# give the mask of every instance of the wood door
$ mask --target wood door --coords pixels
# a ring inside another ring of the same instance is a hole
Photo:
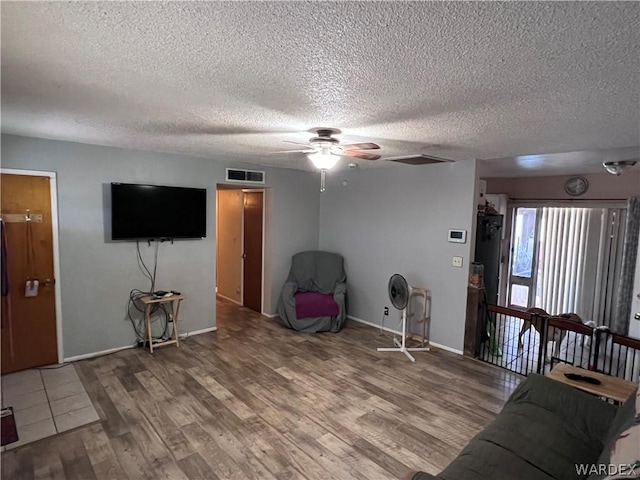
[[[263,217],[264,199],[262,191],[244,193],[244,252],[243,256],[244,260],[243,273],[243,305],[259,313],[261,312],[262,296],[262,275]]]
[[[5,219],[6,247],[6,264],[8,276],[9,295],[2,298],[1,345],[2,374],[38,366],[53,364],[58,362],[53,257],[53,240],[50,185],[50,177],[1,174],[1,212]],[[37,296],[25,297],[25,286],[29,277],[37,277],[39,284]],[[34,220],[29,223],[21,221],[28,208]]]

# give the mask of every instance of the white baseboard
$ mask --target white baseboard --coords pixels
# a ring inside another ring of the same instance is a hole
[[[135,344],[126,346],[118,347],[96,352],[69,357],[63,359],[63,363],[73,362],[86,359],[98,357],[117,352],[123,350],[133,348],[137,346],[137,341]],[[217,326],[202,329],[179,334],[180,339],[200,334],[211,332],[217,330]]]
[[[378,324],[361,319],[360,318],[349,315],[347,315],[347,318],[374,328],[385,331],[396,334],[401,334],[401,332],[397,330],[392,329],[388,327],[382,326]]]
[[[210,327],[203,329],[187,332],[184,334],[187,336],[192,336],[201,334],[215,331],[217,330],[217,326],[213,326],[215,327]],[[178,335],[182,337],[183,334]]]
[[[429,341],[429,344],[440,349],[453,353],[463,356],[463,351],[434,342]]]
[[[191,332],[180,333],[178,336],[181,340],[188,337],[192,337],[195,335],[200,335],[201,333],[205,333],[214,332],[219,328],[217,327],[207,327],[209,328],[204,328],[200,330],[195,330]]]
[[[68,362],[73,362],[86,359],[97,357],[105,355],[119,351],[136,347],[138,343],[126,346],[118,347],[96,352],[90,353],[64,358],[63,362],[67,363]]]
[[[383,326],[349,315],[348,314],[347,318],[359,323],[378,329],[392,333],[400,335],[401,333],[400,331],[391,329],[391,328]],[[460,350],[440,344],[435,342],[429,341],[429,344],[440,349],[454,353],[459,355],[463,355],[463,352]]]
[[[243,306],[244,305],[240,302],[236,300],[230,298],[220,293],[216,293],[216,295],[239,306]]]
[[[262,313],[261,315],[266,317],[269,318],[274,318],[279,317],[279,314],[275,313],[277,314],[272,314]]]

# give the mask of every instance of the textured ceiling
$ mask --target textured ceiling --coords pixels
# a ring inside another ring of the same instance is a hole
[[[638,156],[640,125],[640,4],[636,2],[436,2],[327,3],[313,2],[2,2],[2,131],[8,133],[152,150],[186,153],[214,158],[227,157],[284,167],[307,168],[309,162],[300,154],[276,155],[268,153],[293,147],[282,140],[305,141],[311,136],[306,130],[320,125],[341,128],[344,140],[375,140],[382,146],[382,156],[427,153],[457,159],[498,159],[486,164],[499,176],[520,169],[528,174],[544,173],[547,167],[575,169],[575,173],[601,172],[600,156]],[[522,170],[518,157],[578,151],[588,154],[548,155],[540,168]]]

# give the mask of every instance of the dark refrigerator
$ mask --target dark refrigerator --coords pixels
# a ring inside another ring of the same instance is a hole
[[[489,215],[479,214],[477,220],[475,254],[475,262],[484,264],[484,280],[486,296],[486,303],[496,305],[498,301],[498,292],[500,276],[501,252],[501,246],[503,222],[503,215]]]

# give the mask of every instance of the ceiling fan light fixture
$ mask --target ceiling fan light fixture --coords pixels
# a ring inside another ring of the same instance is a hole
[[[321,170],[328,170],[334,167],[341,157],[342,156],[331,153],[319,152],[315,152],[317,153],[308,154],[308,157],[315,167]]]
[[[621,161],[613,161],[603,162],[603,166],[607,171],[609,173],[613,175],[619,176],[627,170],[635,165],[638,162],[634,160],[625,160]]]

